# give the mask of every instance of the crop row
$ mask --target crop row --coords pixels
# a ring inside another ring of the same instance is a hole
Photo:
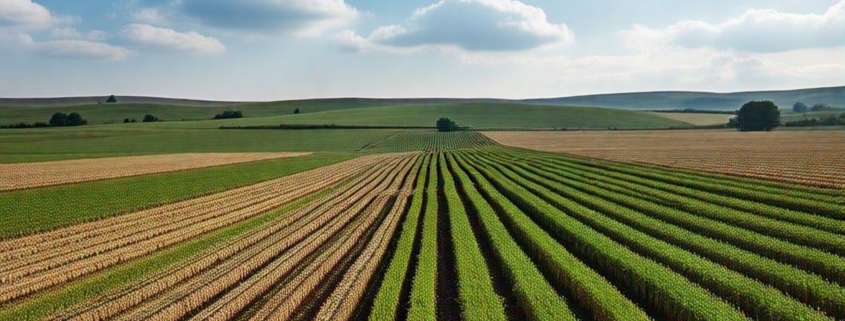
[[[349,185],[360,184],[360,189],[347,189],[338,191],[321,202],[315,202],[256,232],[198,255],[188,262],[151,276],[132,285],[65,314],[66,319],[90,317],[96,315],[106,318],[142,303],[151,298],[167,291],[171,291],[174,287],[207,273],[222,262],[227,262],[247,260],[273,244],[282,249],[287,248],[310,235],[331,221],[343,211],[359,203],[360,199],[386,177],[391,164],[387,165],[368,175],[364,175]],[[273,255],[273,251],[266,251],[268,255]]]
[[[438,132],[408,132],[396,134],[367,148],[373,150],[394,152],[407,151],[441,151],[461,149],[468,149],[493,145],[495,144],[492,140],[477,132],[469,131],[461,131],[444,133]]]
[[[53,286],[68,282],[87,274],[148,254],[166,247],[260,214],[335,183],[347,177],[341,175],[333,179],[325,179],[303,186],[293,185],[289,192],[279,195],[273,195],[274,190],[265,191],[269,195],[255,203],[242,204],[239,196],[254,193],[262,193],[260,189],[255,192],[248,188],[242,189],[228,195],[232,206],[219,208],[208,206],[187,209],[200,213],[198,217],[181,220],[177,215],[170,219],[154,220],[146,224],[139,224],[139,230],[131,230],[129,235],[122,238],[120,233],[115,233],[115,239],[108,235],[78,240],[83,245],[69,246],[73,251],[68,252],[62,247],[54,248],[57,254],[38,261],[22,259],[4,266],[4,283],[0,284],[1,293],[0,302],[5,302]],[[51,254],[50,251],[40,251],[36,254]],[[158,233],[157,228],[165,231]],[[176,226],[170,228],[167,223]],[[31,255],[37,258],[41,255]]]

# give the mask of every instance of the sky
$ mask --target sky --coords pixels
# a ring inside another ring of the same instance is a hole
[[[102,95],[136,95],[216,100],[259,101],[335,97],[476,97],[520,99],[620,92],[678,90],[723,92],[790,89],[845,85],[845,1],[817,0],[604,0],[582,1],[540,0],[239,0],[0,0],[0,97],[48,97]]]

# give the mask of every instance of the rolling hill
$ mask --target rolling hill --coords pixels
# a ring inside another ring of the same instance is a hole
[[[433,127],[437,118],[447,117],[461,125],[477,129],[604,129],[612,128],[629,129],[683,127],[690,127],[690,124],[665,118],[648,112],[589,107],[571,107],[549,106],[503,103],[464,103],[454,104],[380,107],[328,111],[304,114],[216,121],[188,122],[177,124],[176,126],[198,127],[223,126],[270,126],[284,124],[323,124],[369,126],[422,126]]]
[[[795,102],[800,101],[810,105],[818,103],[824,103],[837,107],[845,107],[845,86],[836,87],[818,88],[777,91],[759,91],[728,93],[689,92],[671,91],[609,94],[526,100],[522,102],[546,105],[568,105],[591,106],[614,108],[647,110],[685,109],[689,108],[705,110],[736,110],[744,103],[753,100],[773,100],[781,109],[790,109]]]

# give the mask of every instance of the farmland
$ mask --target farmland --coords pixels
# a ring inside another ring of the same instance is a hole
[[[653,131],[631,132],[492,132],[484,134],[501,144],[550,152],[559,152],[601,159],[652,164],[694,170],[776,180],[823,187],[845,188],[845,158],[841,157],[845,144],[845,134],[841,131],[777,131],[769,133],[741,133],[734,131],[719,130],[715,131]]]
[[[281,158],[292,157],[307,155],[307,153],[241,153],[219,154],[207,153],[205,154],[181,154],[76,160],[21,164],[0,164],[0,171],[7,173],[6,180],[0,182],[0,191],[64,184],[95,180],[192,169]]]
[[[499,146],[479,133],[442,133],[411,131],[376,140],[360,157],[330,158],[318,155],[105,180],[0,193],[40,192],[49,197],[55,188],[96,190],[93,185],[211,171],[325,157],[308,169],[281,171],[279,165],[262,168],[279,176],[169,201],[149,197],[145,206],[118,214],[8,237],[0,243],[0,320],[87,320],[278,319],[319,320],[359,319],[574,320],[722,319],[791,320],[827,320],[845,317],[845,217],[840,190],[555,154]]]
[[[269,114],[243,119],[95,125],[72,128],[0,129],[0,219],[0,320],[690,320],[835,320],[845,318],[845,165],[839,155],[845,148],[842,131],[778,130],[761,134],[722,130],[665,130],[716,121],[702,118],[668,119],[654,113],[594,108],[443,102],[403,105],[362,101],[359,106],[329,105],[297,115],[277,115],[267,105],[252,106]],[[397,125],[392,129],[218,129],[224,125],[276,125],[283,124]],[[428,128],[404,129],[400,126],[431,127],[438,116],[448,116],[462,126],[508,130],[439,132]]]

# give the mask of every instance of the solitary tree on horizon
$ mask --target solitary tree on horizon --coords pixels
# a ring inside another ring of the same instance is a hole
[[[743,105],[737,113],[736,121],[739,131],[770,131],[780,125],[780,112],[776,104],[771,101],[752,101]]]

